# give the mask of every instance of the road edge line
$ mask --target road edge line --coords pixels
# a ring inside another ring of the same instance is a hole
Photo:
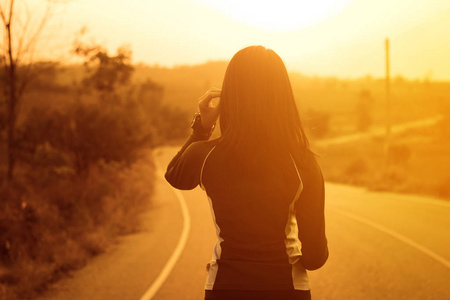
[[[170,186],[174,193],[180,205],[183,217],[183,229],[179,240],[171,256],[158,276],[151,285],[146,291],[140,298],[140,300],[148,300],[152,299],[164,283],[167,278],[170,274],[178,260],[185,247],[189,235],[191,224],[191,220],[187,206],[186,201],[180,190],[178,190]],[[155,156],[154,161],[158,176],[164,179],[164,173],[160,167]]]
[[[329,210],[345,216],[349,218],[374,228],[399,240],[412,247],[433,259],[443,265],[450,270],[450,262],[443,257],[429,249],[423,246],[401,234],[394,231],[380,224],[370,220],[363,217],[358,216],[335,207],[331,208],[327,207],[327,210]]]

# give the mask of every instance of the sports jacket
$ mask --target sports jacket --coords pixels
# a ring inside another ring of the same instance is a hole
[[[194,132],[169,164],[165,176],[166,180],[174,187],[185,191],[199,186],[206,191],[218,240],[208,267],[208,273],[205,290],[309,290],[310,286],[306,270],[313,270],[321,267],[328,258],[327,240],[325,234],[324,207],[324,184],[321,171],[313,154],[307,167],[297,166],[291,155],[282,159],[291,160],[289,169],[280,170],[270,164],[270,157],[266,157],[264,151],[255,150],[251,157],[245,159],[229,152],[222,144],[220,139],[209,140],[205,137]]]

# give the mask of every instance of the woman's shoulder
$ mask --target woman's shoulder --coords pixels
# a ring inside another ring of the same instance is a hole
[[[219,143],[220,139],[212,139],[214,140],[198,141],[194,142],[189,145],[185,151],[184,156],[188,158],[189,160],[198,161],[203,161],[203,160],[214,147]]]
[[[218,139],[208,140],[203,140],[194,142],[191,144],[189,146],[186,150],[186,151],[193,152],[202,152],[210,150],[216,146],[220,141],[220,138],[216,138]]]

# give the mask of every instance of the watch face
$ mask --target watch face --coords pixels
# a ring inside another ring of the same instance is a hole
[[[200,122],[201,124],[201,117],[200,113],[196,112],[198,113],[195,113],[191,124],[191,128],[195,129],[198,125]]]
[[[210,129],[208,128],[206,129],[202,127],[201,120],[201,116],[199,112],[197,112],[194,116],[193,121],[192,119],[191,127],[194,131],[198,133],[209,137],[215,127],[215,123]]]

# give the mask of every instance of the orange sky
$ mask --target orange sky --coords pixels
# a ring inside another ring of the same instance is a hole
[[[200,0],[73,0],[59,6],[49,26],[58,32],[60,42],[69,45],[73,42],[74,32],[86,25],[92,37],[112,50],[123,44],[129,44],[132,48],[134,61],[168,66],[200,63],[210,60],[229,60],[236,51],[247,45],[260,44],[270,47],[280,54],[289,69],[311,75],[355,77],[368,75],[384,76],[384,39],[389,36],[391,43],[392,76],[399,74],[407,77],[422,79],[427,76],[437,80],[450,80],[450,1],[446,0],[334,0],[299,1],[280,0],[276,1],[232,0],[224,1]],[[35,3],[41,3],[45,0],[29,0]],[[305,3],[295,7],[292,3]],[[312,6],[308,2],[317,4]]]

